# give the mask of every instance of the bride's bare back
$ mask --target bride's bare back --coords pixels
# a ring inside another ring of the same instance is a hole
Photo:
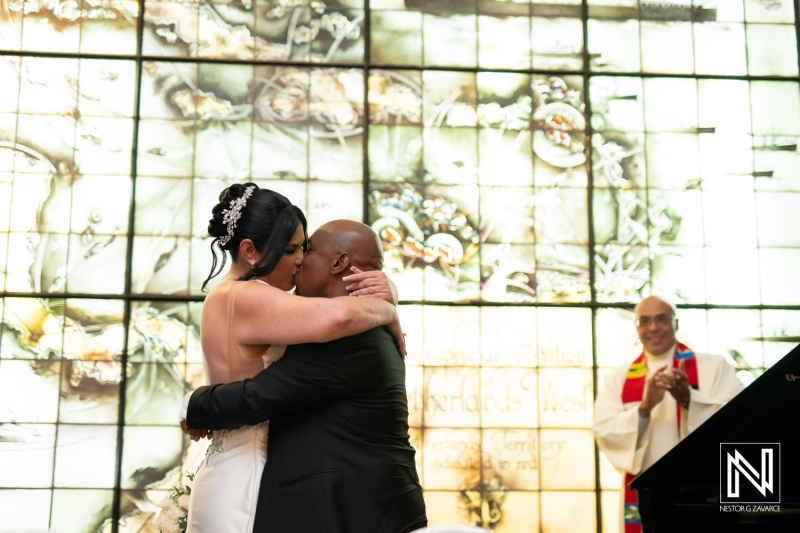
[[[207,384],[226,383],[250,378],[262,370],[270,360],[265,360],[264,356],[271,344],[240,344],[236,338],[236,327],[235,306],[239,291],[252,289],[258,282],[254,280],[250,282],[244,281],[225,280],[208,294],[203,306],[201,324],[201,341]]]

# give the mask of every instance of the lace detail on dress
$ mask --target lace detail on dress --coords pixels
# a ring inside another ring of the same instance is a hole
[[[244,431],[257,431],[257,438],[262,442],[267,440],[269,431],[269,421],[252,426],[246,426],[235,429],[229,429],[214,431],[211,441],[206,451],[206,456],[201,464],[207,465],[210,459],[215,455],[224,452],[227,444],[230,442],[235,432]]]

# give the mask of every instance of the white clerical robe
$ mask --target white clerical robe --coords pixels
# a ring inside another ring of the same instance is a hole
[[[622,403],[622,391],[630,365],[621,366],[606,377],[603,387],[596,398],[593,430],[600,449],[618,470],[637,475],[656,462],[683,438],[699,426],[744,388],[744,384],[737,378],[735,369],[720,356],[705,354],[695,354],[698,374],[698,389],[690,389],[690,403],[688,409],[681,409],[681,425],[679,434],[677,424],[676,401],[669,392],[665,393],[664,398],[652,411],[649,418],[640,420],[638,409],[640,402]],[[661,366],[671,365],[674,349],[659,357],[646,353],[648,378]]]

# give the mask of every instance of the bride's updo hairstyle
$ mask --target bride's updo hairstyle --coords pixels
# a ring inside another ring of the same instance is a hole
[[[278,263],[296,230],[298,224],[302,224],[304,236],[303,250],[306,250],[308,237],[306,219],[301,210],[282,195],[269,189],[260,189],[256,184],[248,182],[243,184],[234,184],[222,191],[219,197],[219,202],[212,210],[212,216],[208,225],[208,234],[216,239],[211,242],[212,264],[210,273],[202,285],[202,290],[206,290],[207,283],[222,271],[226,263],[226,250],[235,262],[238,256],[240,243],[245,239],[250,239],[261,255],[253,268],[240,278],[241,281],[269,275]],[[218,268],[217,247],[221,250],[222,260]]]

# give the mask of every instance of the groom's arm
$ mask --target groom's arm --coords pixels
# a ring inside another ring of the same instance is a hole
[[[186,423],[191,429],[227,429],[256,424],[292,411],[338,396],[346,387],[346,371],[350,355],[329,344],[309,344],[290,347],[282,358],[254,377],[243,381],[200,387],[191,396],[187,412]]]

